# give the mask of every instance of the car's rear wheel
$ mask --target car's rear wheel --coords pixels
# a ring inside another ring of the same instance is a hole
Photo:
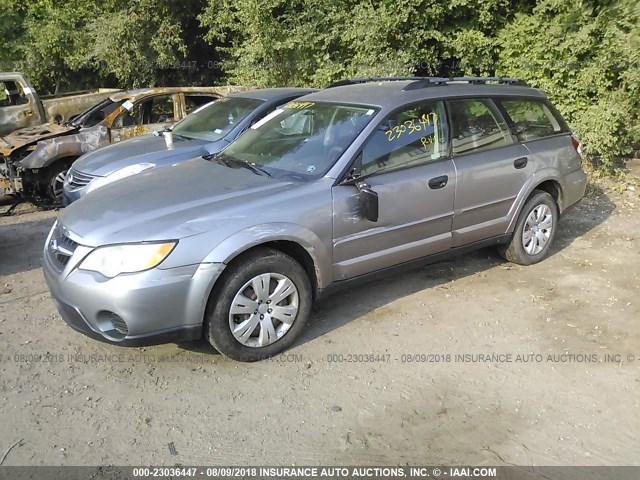
[[[502,256],[511,262],[522,265],[530,265],[541,261],[547,256],[555,235],[559,212],[558,207],[553,197],[547,192],[535,190],[523,207],[512,237],[509,243],[499,249]]]
[[[302,266],[291,257],[277,250],[264,248],[255,250],[232,262],[226,269],[215,288],[208,305],[205,317],[205,335],[211,345],[221,353],[236,360],[250,362],[260,360],[275,355],[290,346],[303,329],[309,315],[312,299],[310,282]]]

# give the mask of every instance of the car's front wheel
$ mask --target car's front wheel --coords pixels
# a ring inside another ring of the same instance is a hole
[[[211,345],[221,353],[235,360],[251,362],[270,357],[290,346],[303,329],[310,313],[312,298],[310,282],[302,266],[291,257],[277,250],[262,248],[253,251],[231,262],[219,280],[209,301],[205,318],[205,335]]]
[[[547,192],[535,190],[523,207],[512,237],[509,243],[499,249],[502,256],[509,261],[522,265],[530,265],[541,261],[547,256],[555,235],[559,213],[557,204],[552,196]]]

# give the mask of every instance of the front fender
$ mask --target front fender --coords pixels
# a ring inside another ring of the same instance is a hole
[[[104,127],[100,127],[71,135],[59,137],[38,142],[34,151],[23,159],[20,163],[21,167],[25,169],[39,169],[49,166],[57,160],[63,158],[74,157],[78,157],[84,154],[108,143],[109,139],[108,130]]]
[[[296,243],[305,249],[313,261],[319,289],[326,288],[331,282],[331,256],[326,246],[315,233],[299,225],[287,223],[270,223],[247,228],[221,241],[206,257],[202,263],[228,263],[243,252],[260,245],[274,241],[288,241]]]

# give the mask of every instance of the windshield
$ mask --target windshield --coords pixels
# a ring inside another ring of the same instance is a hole
[[[273,112],[256,124],[247,132],[220,153],[221,160],[245,162],[264,168],[270,175],[305,180],[324,175],[334,163],[344,152],[373,117],[376,109],[369,107],[325,103],[294,101]]]
[[[70,122],[73,126],[90,127],[98,124],[119,107],[124,102],[115,102],[110,99],[105,99],[97,105],[82,113]]]
[[[173,129],[173,133],[183,137],[200,139],[208,141],[215,141],[220,139],[227,135],[235,126],[257,108],[261,104],[265,102],[263,100],[238,97],[224,97],[196,110],[176,125]]]

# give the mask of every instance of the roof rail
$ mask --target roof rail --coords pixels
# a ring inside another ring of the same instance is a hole
[[[410,90],[432,86],[462,83],[473,84],[479,84],[496,83],[502,85],[529,86],[523,81],[515,78],[503,77],[431,77],[409,76],[398,76],[396,77],[379,77],[357,78],[342,80],[333,83],[324,88],[330,88],[339,86],[350,85],[373,82],[400,81],[406,81],[411,80],[414,81],[402,90]]]
[[[329,88],[341,86],[373,82],[394,81],[421,80],[430,78],[432,77],[406,76],[392,76],[388,77],[376,77],[356,78],[341,80],[330,84],[324,88]]]
[[[453,77],[445,78],[427,77],[418,81],[437,85],[448,84],[464,83],[471,84],[479,84],[496,83],[502,85],[528,86],[525,82],[515,78],[503,77]],[[419,88],[418,86],[413,88]]]

